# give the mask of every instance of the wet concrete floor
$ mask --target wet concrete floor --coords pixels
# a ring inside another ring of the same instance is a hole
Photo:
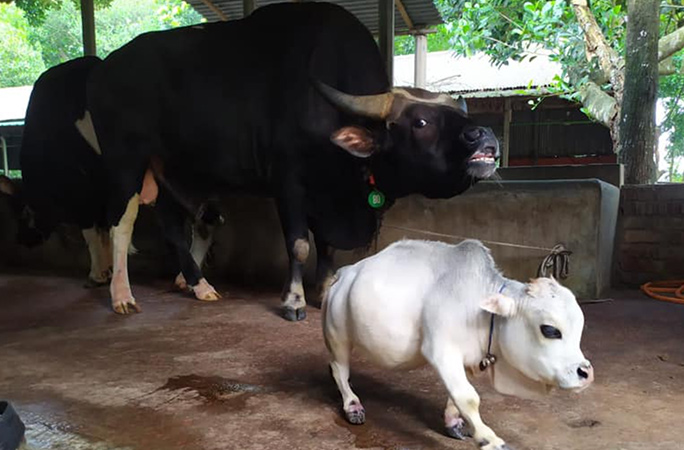
[[[219,302],[203,303],[170,290],[166,282],[155,281],[133,286],[144,313],[128,317],[115,316],[108,307],[107,289],[83,290],[81,278],[0,274],[0,397],[12,400],[28,427],[28,447],[34,449],[104,450],[249,449],[471,449],[475,443],[454,441],[442,434],[441,416],[446,396],[438,378],[429,368],[394,374],[355,360],[351,380],[368,413],[365,426],[349,426],[340,415],[340,397],[328,373],[326,351],[321,337],[320,310],[310,307],[306,322],[287,323],[278,316],[278,291],[257,292],[218,285],[226,297]],[[615,292],[611,302],[584,305],[587,325],[583,348],[596,367],[596,384],[582,394],[555,393],[541,401],[521,400],[496,394],[483,380],[474,380],[482,399],[481,414],[493,429],[517,450],[587,449],[604,450],[684,449],[684,346],[684,307],[647,299],[636,291]]]

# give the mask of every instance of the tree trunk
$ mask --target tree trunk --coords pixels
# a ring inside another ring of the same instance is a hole
[[[656,142],[656,129],[655,116],[658,81],[658,54],[659,0],[628,0],[628,11],[623,99],[621,103],[619,125],[619,138],[616,149],[619,154],[619,159],[625,166],[625,184],[646,184],[654,181],[656,168],[654,158]]]

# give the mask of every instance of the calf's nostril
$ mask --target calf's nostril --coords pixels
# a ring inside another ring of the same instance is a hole
[[[578,368],[577,371],[578,376],[582,379],[588,379],[589,375],[586,371],[581,368]]]

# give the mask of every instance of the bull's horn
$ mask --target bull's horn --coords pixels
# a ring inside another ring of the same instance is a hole
[[[355,114],[374,119],[384,120],[388,117],[392,104],[394,96],[391,92],[381,94],[369,95],[353,95],[341,92],[315,79],[314,83],[323,96],[336,106],[348,113]]]

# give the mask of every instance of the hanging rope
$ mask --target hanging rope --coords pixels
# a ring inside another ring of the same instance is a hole
[[[566,249],[563,244],[557,244],[551,251],[542,261],[538,269],[537,274],[538,277],[547,277],[551,275],[556,279],[566,279],[569,274],[569,258],[572,252]]]

